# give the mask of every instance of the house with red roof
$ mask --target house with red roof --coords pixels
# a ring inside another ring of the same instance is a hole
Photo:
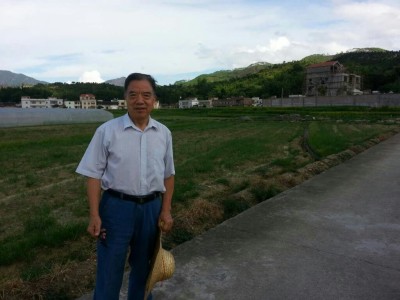
[[[337,61],[330,61],[309,65],[306,70],[306,96],[331,96],[352,95],[361,94],[361,76],[355,74],[347,73],[345,67]]]
[[[84,109],[95,109],[97,106],[97,102],[95,96],[92,94],[81,94],[80,97],[81,108]]]

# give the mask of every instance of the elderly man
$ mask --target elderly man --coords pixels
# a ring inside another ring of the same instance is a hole
[[[94,299],[103,299],[107,300],[118,299],[123,277],[125,263],[128,249],[131,248],[128,260],[132,270],[129,277],[128,299],[138,299],[143,300],[147,275],[149,271],[149,262],[153,252],[158,226],[165,232],[170,231],[173,224],[171,213],[171,204],[174,187],[174,167],[171,132],[167,127],[151,118],[150,114],[156,100],[156,81],[149,75],[134,72],[125,79],[124,96],[127,102],[128,113],[102,124],[96,131],[76,171],[87,177],[87,191],[90,213],[88,232],[94,237],[98,237],[97,248],[97,272]],[[151,294],[147,299],[152,299]]]

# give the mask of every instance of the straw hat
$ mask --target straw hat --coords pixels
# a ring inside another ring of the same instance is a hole
[[[152,260],[151,265],[150,271],[147,279],[145,291],[145,295],[144,299],[146,300],[151,291],[156,283],[167,279],[171,278],[174,272],[175,268],[175,261],[172,253],[162,248],[161,233],[160,229],[156,239],[156,243]]]

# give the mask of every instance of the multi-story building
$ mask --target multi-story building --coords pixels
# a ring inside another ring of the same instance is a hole
[[[84,109],[95,109],[97,108],[97,104],[95,96],[92,94],[81,94],[80,96],[80,100],[81,108]]]
[[[359,94],[361,89],[361,78],[359,75],[347,73],[344,66],[337,61],[329,61],[308,66],[306,70],[306,96],[328,96],[351,95]]]
[[[59,99],[54,97],[50,97],[46,99],[32,99],[28,96],[22,96],[21,99],[21,107],[24,108],[50,108],[63,107],[63,99]]]

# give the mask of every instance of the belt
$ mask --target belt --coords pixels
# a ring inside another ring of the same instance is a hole
[[[132,201],[139,204],[143,204],[153,200],[159,197],[162,194],[159,192],[154,192],[150,194],[141,196],[136,196],[127,194],[117,191],[111,189],[109,189],[105,191],[115,197],[119,198],[123,200]]]

